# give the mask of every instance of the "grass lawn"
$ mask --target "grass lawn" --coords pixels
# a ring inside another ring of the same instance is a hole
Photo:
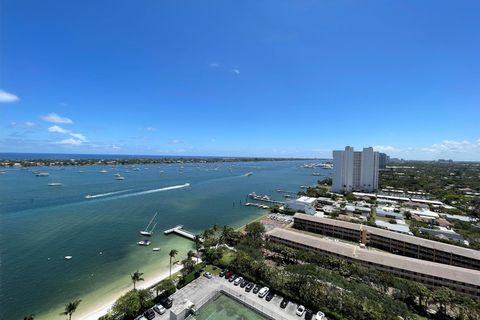
[[[235,258],[235,252],[230,250],[226,250],[223,255],[221,259],[220,258],[220,263],[223,265],[229,265]]]
[[[218,275],[221,271],[221,269],[219,267],[211,265],[207,265],[204,269],[205,272],[209,272],[214,276],[218,276]]]

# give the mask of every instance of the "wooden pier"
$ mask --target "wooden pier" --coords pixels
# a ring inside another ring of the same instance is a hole
[[[193,241],[195,240],[196,234],[195,234],[192,232],[185,230],[183,225],[178,225],[170,229],[164,231],[164,234],[167,235],[173,233],[175,233],[179,235],[187,238]],[[204,239],[200,238],[200,242],[203,242],[203,240]]]

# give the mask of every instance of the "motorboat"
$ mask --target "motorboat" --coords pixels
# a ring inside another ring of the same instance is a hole
[[[53,187],[58,186],[56,187],[60,186],[63,186],[63,184],[59,182],[51,182],[47,184],[49,185],[47,186],[55,186]]]
[[[160,248],[156,247],[151,250],[157,252],[160,251]]]
[[[39,172],[35,174],[35,176],[40,177],[44,177],[49,176],[49,173],[47,172]]]
[[[123,180],[126,179],[122,176],[118,176],[117,175],[116,180]]]
[[[150,240],[140,240],[142,241],[138,241],[137,244],[143,246],[148,246],[152,243],[151,242]]]

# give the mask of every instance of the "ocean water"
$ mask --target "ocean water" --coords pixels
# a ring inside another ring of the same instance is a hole
[[[306,161],[273,161],[200,164],[183,164],[138,165],[138,171],[131,166],[103,166],[31,168],[27,169],[1,169],[0,184],[0,319],[19,319],[28,314],[37,314],[36,319],[62,319],[59,315],[65,303],[76,298],[82,299],[78,312],[131,285],[129,274],[137,270],[145,273],[145,279],[153,274],[168,270],[169,263],[168,252],[173,248],[179,251],[178,260],[184,259],[187,251],[193,248],[193,242],[175,235],[165,236],[162,231],[181,223],[190,231],[200,232],[213,224],[239,227],[267,211],[244,205],[248,193],[267,194],[278,200],[284,199],[277,189],[299,191],[301,185],[311,185],[323,177],[312,175],[313,171],[328,175],[329,170],[301,168]],[[140,247],[135,243],[143,238],[140,233],[156,211],[158,224],[150,247]],[[49,172],[49,177],[35,177],[33,170]],[[62,182],[63,187],[49,187],[49,182]],[[115,180],[115,172],[125,177],[123,181]],[[153,252],[152,247],[161,247],[161,252]],[[85,200],[88,194],[101,196]],[[68,255],[74,256],[70,261],[63,258]],[[253,172],[252,176],[244,176],[248,172]],[[100,173],[104,168],[108,173]]]

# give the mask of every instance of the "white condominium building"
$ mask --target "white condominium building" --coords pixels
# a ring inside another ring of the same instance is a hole
[[[363,151],[356,151],[351,147],[347,146],[344,151],[333,151],[333,166],[332,191],[337,193],[357,191],[362,191],[369,192],[376,191],[378,187],[379,165],[379,153],[374,151],[372,147],[364,148]]]

